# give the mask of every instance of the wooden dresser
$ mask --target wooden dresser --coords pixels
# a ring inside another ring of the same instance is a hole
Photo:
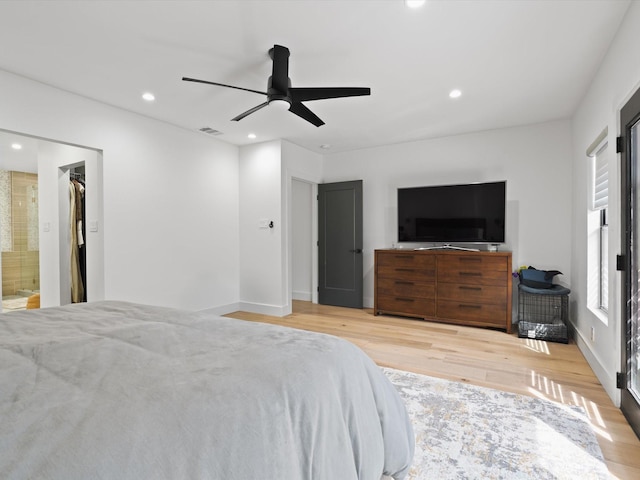
[[[393,250],[375,250],[375,297],[374,314],[391,314],[414,317],[463,325],[499,328],[511,333],[512,295],[512,260],[510,252],[474,252],[455,250]]]

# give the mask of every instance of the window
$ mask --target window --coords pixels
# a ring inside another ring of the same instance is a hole
[[[588,246],[589,256],[588,260],[589,266],[589,307],[606,315],[608,309],[609,277],[608,273],[609,269],[608,252],[609,252],[608,231],[608,156],[607,129],[605,129],[588,149],[587,153],[591,158],[591,202],[588,215],[589,235]]]
[[[608,270],[609,266],[608,255],[608,221],[607,208],[605,207],[600,212],[600,249],[599,256],[600,257],[599,268],[600,277],[599,285],[598,306],[601,310],[608,311]]]

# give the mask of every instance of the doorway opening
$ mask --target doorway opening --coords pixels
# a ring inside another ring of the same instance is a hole
[[[0,266],[2,281],[1,295],[3,312],[8,312],[26,309],[29,297],[39,294],[40,286],[38,213],[39,199],[36,148],[34,140],[17,135],[0,131],[0,241],[1,249]]]
[[[86,251],[86,283],[91,286],[83,300],[104,300],[104,284],[103,177],[102,154],[100,150],[0,129],[0,171],[28,172],[27,183],[21,176],[1,174],[0,179],[0,206],[0,236],[3,254],[0,258],[0,270],[3,274],[0,297],[38,295],[39,303],[31,302],[34,307],[45,307],[63,305],[71,302],[69,273],[70,257],[69,237],[70,233],[70,176],[80,173],[77,167],[83,167],[87,184],[85,216],[86,231],[85,242],[92,247]],[[5,254],[14,252],[9,250],[24,250],[25,261],[21,262],[21,274],[7,273],[21,281],[5,281],[5,272],[10,272],[17,261]],[[12,216],[26,225],[26,235],[8,219]],[[10,306],[22,308],[23,299],[19,299]],[[11,190],[23,194],[15,199],[11,197]],[[13,204],[25,212],[4,206]],[[22,145],[21,149],[11,147],[15,144]]]
[[[37,173],[26,172],[11,170],[0,170],[0,192],[1,198],[0,220],[2,236],[2,312],[8,312],[27,309],[28,298],[39,295],[40,284],[38,218],[38,184]]]

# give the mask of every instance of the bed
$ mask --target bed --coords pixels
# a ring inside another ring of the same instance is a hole
[[[383,475],[402,480],[409,470],[414,448],[413,432],[404,406],[396,390],[373,361],[351,343],[333,336],[195,312],[114,301],[107,301],[0,314],[0,479],[106,479],[335,480],[379,480]]]

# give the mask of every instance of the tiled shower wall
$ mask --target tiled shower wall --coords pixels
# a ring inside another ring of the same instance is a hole
[[[37,175],[32,173],[14,172],[1,172],[0,177],[0,187],[3,192],[0,222],[2,222],[2,296],[15,295],[20,290],[39,290],[40,286],[39,271],[38,204]],[[7,185],[5,173],[9,173],[10,203],[10,209],[7,208],[6,189]]]
[[[0,242],[1,252],[10,251],[12,250],[12,233],[10,221],[11,215],[11,172],[4,170],[0,170]]]

